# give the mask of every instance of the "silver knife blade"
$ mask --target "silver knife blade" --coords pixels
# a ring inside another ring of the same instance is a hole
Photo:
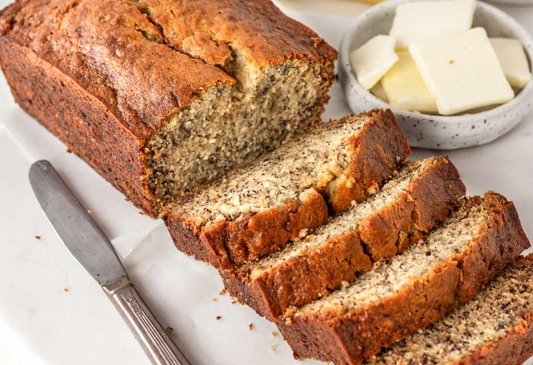
[[[141,345],[153,365],[190,365],[190,363],[172,340],[169,335],[155,317],[127,277],[126,272],[108,239],[87,211],[79,202],[64,182],[49,161],[41,160],[32,165],[29,172],[29,179],[33,190],[40,204],[48,218],[68,249],[80,264],[98,281]]]
[[[100,285],[106,285],[116,281],[122,277],[127,277],[126,272],[108,238],[76,198],[61,178],[49,161],[41,160],[34,163],[31,167],[29,173],[30,184],[43,210],[63,242],[74,257],[91,275]]]

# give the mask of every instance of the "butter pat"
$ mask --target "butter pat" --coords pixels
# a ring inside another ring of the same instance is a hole
[[[448,1],[426,1],[406,3],[398,6],[391,30],[390,35],[396,38],[397,48],[401,50],[406,50],[410,44],[428,39],[437,36],[462,32],[471,29],[474,14],[476,6],[475,0],[452,0]]]
[[[416,65],[414,61],[408,52],[398,52],[399,60],[382,79],[381,82],[389,100],[389,104],[394,107],[405,110],[425,112],[437,112],[437,107],[434,100],[421,77]]]
[[[476,28],[466,32],[438,37],[430,40],[412,44],[409,48],[411,54],[425,83],[436,102],[439,114],[449,115],[480,107],[505,103],[514,97],[513,91],[506,79],[494,50],[483,28]]]
[[[397,62],[398,58],[395,52],[395,40],[392,36],[378,35],[350,54],[350,62],[353,69],[361,86],[367,90],[371,89],[392,66]]]
[[[375,96],[384,101],[388,103],[389,102],[388,97],[383,87],[381,82],[377,82],[370,90],[370,92]]]
[[[501,38],[491,38],[490,41],[496,53],[504,73],[511,86],[519,88],[523,88],[531,79],[531,74],[527,57],[523,47],[520,41],[515,39]]]

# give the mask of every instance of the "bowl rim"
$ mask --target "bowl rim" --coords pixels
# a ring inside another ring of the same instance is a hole
[[[395,114],[401,114],[405,117],[417,118],[424,117],[434,121],[445,122],[458,121],[466,118],[476,117],[476,119],[490,119],[513,110],[520,105],[528,102],[528,98],[533,92],[533,77],[527,84],[512,100],[488,110],[475,113],[471,113],[465,112],[464,114],[452,115],[429,114],[416,111],[410,111],[396,108],[376,96],[361,86],[353,72],[349,59],[350,47],[351,39],[356,35],[361,24],[369,19],[377,16],[382,13],[395,9],[398,5],[409,2],[433,1],[435,0],[390,0],[374,6],[359,15],[344,34],[341,40],[339,56],[339,66],[342,68],[350,83],[358,94],[366,93],[366,97],[383,109],[392,109]],[[507,27],[515,32],[520,40],[529,59],[530,69],[533,73],[533,38],[525,28],[515,19],[509,14],[497,8],[493,5],[480,1],[476,1],[476,10],[480,8],[494,15],[503,16],[508,22]]]

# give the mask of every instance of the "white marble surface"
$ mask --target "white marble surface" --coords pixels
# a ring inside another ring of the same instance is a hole
[[[164,326],[172,326],[175,330],[174,338],[195,364],[236,364],[235,359],[244,364],[296,364],[288,347],[279,336],[274,338],[271,333],[276,328],[244,306],[231,304],[227,296],[212,300],[223,286],[214,270],[177,252],[161,222],[143,216],[106,182],[73,154],[66,153],[65,147],[15,105],[3,77],[0,81],[0,227],[2,251],[0,261],[0,364],[91,365],[123,364],[148,365],[143,353],[131,334],[98,286],[72,258],[53,231],[37,204],[27,180],[27,172],[31,162],[45,157],[54,164],[85,205],[90,209],[119,252],[131,277]],[[526,233],[533,237],[533,197],[530,191],[533,184],[533,115],[505,136],[486,146],[450,152],[450,156],[460,171],[470,194],[480,194],[489,189],[503,193],[516,202]],[[337,48],[342,34],[356,15],[368,6],[348,0],[286,1],[281,3],[289,14],[310,26]],[[335,84],[325,118],[338,117],[349,112],[340,93],[340,86]],[[529,29],[533,32],[533,8],[505,8]],[[414,150],[413,158],[422,158],[439,153],[429,150]],[[247,326],[254,323],[254,330],[250,332]],[[214,320],[217,315],[224,316],[221,321]],[[0,8],[9,2],[0,0]]]

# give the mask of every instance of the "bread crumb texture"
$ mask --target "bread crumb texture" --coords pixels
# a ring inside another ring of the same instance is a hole
[[[499,341],[515,333],[522,333],[527,330],[531,331],[531,314],[533,310],[533,256],[519,259],[488,284],[486,288],[469,301],[452,312],[430,327],[408,337],[386,349],[379,355],[368,361],[368,365],[396,365],[419,364],[435,365],[440,364],[458,364],[472,354],[484,347],[493,347]],[[529,343],[524,343],[523,347],[530,347]]]
[[[281,207],[289,201],[298,202],[305,201],[311,191],[343,175],[350,161],[352,152],[349,148],[348,139],[357,135],[366,123],[373,119],[371,114],[364,114],[357,117],[344,118],[313,129],[310,133],[294,137],[293,139],[271,153],[264,156],[249,166],[232,172],[207,188],[189,196],[179,203],[172,206],[172,214],[193,220],[198,225],[208,226],[222,220],[235,221],[249,214],[258,213],[267,209]]]
[[[355,204],[345,212],[336,216],[329,220],[327,224],[317,229],[314,233],[301,240],[295,242],[284,249],[270,255],[261,260],[244,265],[237,270],[242,275],[249,275],[251,280],[258,278],[265,272],[280,264],[287,261],[296,256],[306,256],[310,250],[324,244],[333,237],[339,236],[357,230],[358,223],[365,217],[369,215],[373,212],[377,212],[387,205],[397,200],[399,195],[406,192],[409,185],[424,169],[429,167],[434,161],[434,159],[428,159],[425,163],[417,162],[408,162],[401,171],[401,173],[384,185],[382,189],[377,194],[369,196],[368,199],[359,204]]]
[[[411,246],[403,253],[392,258],[389,262],[363,274],[351,285],[345,288],[341,289],[298,310],[296,315],[317,314],[325,318],[332,318],[337,315],[345,314],[374,302],[376,303],[394,295],[412,282],[427,275],[442,262],[451,258],[456,253],[468,251],[478,233],[487,223],[491,216],[488,206],[483,204],[469,205],[467,200],[463,200],[463,205],[449,216],[442,225],[431,232],[425,240]]]
[[[327,295],[340,287],[346,288],[363,272],[379,266],[382,261],[404,251],[410,244],[414,244],[453,210],[465,190],[455,167],[446,157],[406,162],[396,175],[366,200],[352,206],[346,211],[335,216],[313,233],[292,243],[286,247],[257,261],[247,263],[234,270],[223,272],[223,279],[231,295],[236,296],[261,314],[270,319],[281,316],[289,306],[301,306]],[[430,194],[429,202],[424,199]]]

